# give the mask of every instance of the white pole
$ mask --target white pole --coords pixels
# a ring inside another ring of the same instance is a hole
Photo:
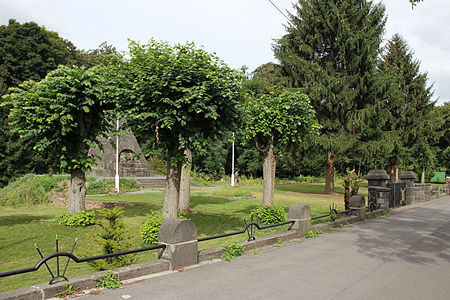
[[[231,179],[231,186],[233,187],[235,186],[234,179],[235,181],[234,174],[234,131],[233,133],[232,150],[232,162]]]
[[[115,163],[116,167],[115,182],[115,192],[118,193],[119,193],[120,190],[119,187],[120,180],[119,175],[119,117],[117,117],[116,126],[117,131],[116,142],[116,159]]]

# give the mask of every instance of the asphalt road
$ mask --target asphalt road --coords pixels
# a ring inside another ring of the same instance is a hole
[[[306,239],[279,247],[273,247],[261,250],[257,253],[244,255],[229,262],[222,261],[199,266],[182,272],[175,272],[128,284],[117,290],[105,290],[99,295],[83,295],[80,299],[274,299],[450,299],[450,197],[425,203],[415,207],[398,209],[393,215],[337,229],[333,232],[323,234],[316,238]]]

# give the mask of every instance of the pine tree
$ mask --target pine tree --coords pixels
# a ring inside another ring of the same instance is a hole
[[[364,0],[332,0],[328,1],[312,0],[299,0],[296,6],[296,14],[290,14],[291,23],[287,28],[287,34],[280,39],[274,47],[275,57],[279,60],[283,73],[288,79],[290,87],[299,88],[309,96],[312,104],[317,113],[319,121],[323,127],[321,136],[314,141],[321,146],[323,154],[327,156],[327,172],[325,193],[334,193],[334,166],[335,156],[340,154],[349,157],[357,141],[356,121],[360,120],[362,115],[368,104],[376,102],[371,91],[374,87],[376,59],[384,28],[385,22],[383,5]]]
[[[398,163],[407,168],[412,168],[420,172],[434,165],[435,153],[432,146],[439,138],[437,129],[441,125],[433,112],[435,102],[431,101],[432,93],[432,86],[427,86],[427,73],[420,73],[420,62],[413,59],[413,54],[406,41],[397,33],[388,42],[384,48],[378,65],[378,69],[385,79],[391,83],[392,87],[388,109],[390,117],[385,130],[394,133],[391,140],[396,142],[390,157],[391,174]],[[399,157],[403,159],[397,161]]]

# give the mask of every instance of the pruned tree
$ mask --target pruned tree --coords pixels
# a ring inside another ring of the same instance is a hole
[[[95,158],[88,154],[89,148],[96,143],[101,148],[101,144],[95,140],[110,128],[106,117],[108,112],[114,109],[113,93],[108,92],[109,83],[106,78],[108,73],[106,68],[96,67],[89,69],[82,67],[70,67],[60,66],[39,82],[27,81],[15,88],[11,88],[8,94],[4,96],[6,102],[2,105],[10,109],[9,117],[11,128],[24,139],[32,139],[35,143],[34,150],[45,154],[46,162],[54,172],[69,172],[71,176],[69,194],[68,212],[72,215],[85,209],[84,201],[86,189],[85,182],[85,173],[95,162]]]
[[[292,92],[286,91],[281,94],[270,93],[261,95],[250,99],[246,104],[244,110],[244,130],[246,139],[253,142],[261,155],[263,166],[263,178],[264,182],[262,206],[269,206],[273,205],[274,197],[274,190],[276,167],[276,155],[281,153],[280,148],[289,143],[300,143],[306,135],[318,133],[320,126],[317,122],[314,111],[307,96],[298,92]]]
[[[186,148],[194,152],[202,147],[207,138],[219,135],[227,128],[231,128],[238,119],[238,111],[236,107],[241,96],[241,76],[238,72],[231,69],[222,61],[214,55],[195,47],[194,43],[179,44],[172,46],[167,43],[151,40],[148,44],[142,45],[136,42],[131,42],[129,46],[130,58],[122,67],[122,71],[128,82],[129,95],[121,101],[121,110],[126,113],[127,120],[137,138],[141,140],[152,139],[159,141],[155,144],[167,152],[167,171],[166,190],[163,208],[163,214],[165,218],[176,218],[179,201],[180,177],[181,168],[186,159],[183,153]]]

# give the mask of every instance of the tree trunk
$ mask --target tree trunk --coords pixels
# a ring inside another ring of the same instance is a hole
[[[264,158],[263,159],[263,195],[262,206],[264,207],[268,206],[272,206],[274,201],[274,185],[275,181],[276,161],[274,154],[273,136],[268,147]]]
[[[171,158],[175,157],[178,151],[178,145],[176,144],[168,150],[167,171],[166,181],[165,194],[163,206],[163,215],[165,219],[173,218],[177,218],[178,211],[179,197],[180,183],[180,179],[182,163],[178,162],[176,166],[172,166],[170,162]]]
[[[423,167],[421,179],[421,182],[422,184],[425,183],[426,168],[424,167]]]
[[[180,193],[179,206],[179,210],[180,210],[184,212],[189,212],[190,208],[190,192],[191,174],[190,174],[192,159],[192,154],[191,150],[187,149],[183,152],[187,159],[187,161],[183,166],[181,172]]]
[[[71,171],[71,177],[69,191],[68,212],[73,215],[81,211],[85,210],[85,202],[86,186],[86,182],[85,173],[78,169]]]
[[[335,159],[331,151],[329,151],[327,157],[327,169],[325,185],[324,193],[327,194],[331,194],[335,193],[334,184],[334,165]]]
[[[396,178],[396,174],[397,158],[396,156],[392,156],[390,159],[390,177],[389,181],[391,182],[395,182]]]

